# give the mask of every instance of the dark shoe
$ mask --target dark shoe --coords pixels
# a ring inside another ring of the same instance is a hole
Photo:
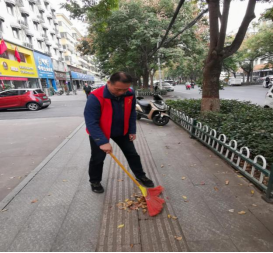
[[[100,182],[95,182],[97,183],[91,183],[91,187],[93,192],[98,193],[103,193],[104,191],[104,189]]]
[[[143,186],[148,187],[154,187],[154,185],[153,181],[148,178],[145,176],[144,176],[140,178],[136,178],[138,182],[139,181]]]

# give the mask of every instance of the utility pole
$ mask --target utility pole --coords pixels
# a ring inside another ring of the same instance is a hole
[[[159,54],[158,52],[158,63],[159,77],[160,90],[162,90],[162,82],[161,67]],[[159,45],[159,40],[157,43],[157,48]]]

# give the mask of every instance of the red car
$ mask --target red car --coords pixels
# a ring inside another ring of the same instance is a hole
[[[44,92],[40,89],[31,89],[25,88],[27,89],[12,89],[0,92],[0,110],[3,109],[25,108],[26,108],[30,110],[33,111],[39,110],[39,109],[48,107],[51,103],[51,101]]]

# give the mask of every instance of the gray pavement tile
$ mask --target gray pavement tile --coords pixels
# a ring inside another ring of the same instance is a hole
[[[188,241],[188,244],[191,252],[238,252],[238,250],[235,246],[231,240],[202,240],[198,241]]]
[[[268,204],[264,205],[258,205],[254,207],[248,208],[253,215],[261,222],[262,222],[265,227],[273,234],[273,206],[268,206]]]
[[[140,230],[142,249],[145,252],[149,252],[153,251],[158,252],[173,251],[177,252],[188,251],[188,248],[183,234],[178,225],[177,220],[173,220],[165,218],[167,219],[143,220],[140,221]],[[182,240],[178,240],[174,237],[182,237]]]
[[[98,249],[95,251],[102,252],[141,252],[141,246],[140,244],[122,245],[118,245],[114,244],[116,245],[110,245],[98,246]]]
[[[225,185],[226,183],[226,181],[228,181],[228,185],[235,186],[237,186],[243,184],[245,186],[246,186],[250,183],[246,179],[237,177],[240,174],[232,172],[226,173],[214,173],[214,175],[219,181],[221,185]]]
[[[56,236],[56,233],[53,233],[49,231],[45,232],[46,231],[24,231],[19,234],[12,243],[8,250],[10,252],[46,252],[50,251],[51,244],[52,244]]]

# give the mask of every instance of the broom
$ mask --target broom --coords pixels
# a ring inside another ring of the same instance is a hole
[[[163,208],[163,203],[165,203],[164,199],[163,199],[157,196],[165,189],[161,186],[158,186],[154,188],[151,188],[147,189],[141,185],[140,184],[126,169],[115,156],[111,153],[110,154],[111,156],[122,169],[130,178],[139,188],[140,189],[142,194],[145,198],[147,205],[148,212],[150,216],[154,216],[160,213]]]

